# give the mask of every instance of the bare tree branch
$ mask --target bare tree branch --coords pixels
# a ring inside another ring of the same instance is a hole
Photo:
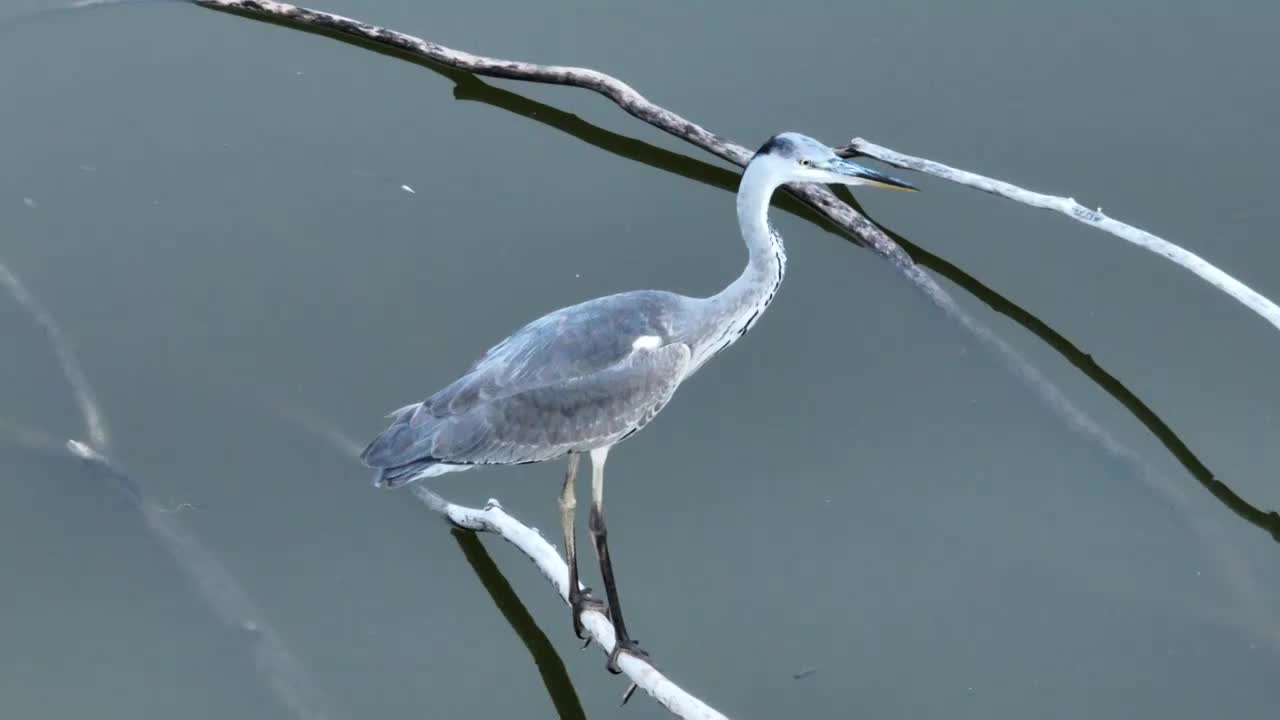
[[[468,530],[494,533],[511,543],[532,561],[546,580],[551,583],[564,602],[568,605],[568,567],[556,549],[536,531],[521,523],[509,514],[493,498],[481,509],[460,506],[449,502],[420,483],[413,485],[414,495],[430,509],[442,515],[455,525]],[[728,720],[725,716],[674,683],[648,662],[624,652],[617,660],[619,668],[637,686],[678,717],[687,720]],[[607,654],[612,652],[615,641],[614,629],[606,614],[594,609],[586,609],[580,614],[582,625],[593,641]]]
[[[568,567],[556,549],[538,531],[523,524],[507,513],[495,499],[490,499],[484,508],[476,509],[451,503],[421,483],[412,485],[412,493],[426,506],[462,529],[496,534],[513,545],[532,561],[546,580],[550,582],[564,602],[568,605]],[[623,652],[618,659],[619,667],[635,686],[643,690],[678,717],[687,720],[727,720],[724,716],[668,679],[649,662]],[[354,458],[360,454],[362,446],[331,425],[299,412],[281,411],[278,416],[324,441],[343,455]],[[615,642],[614,629],[607,615],[594,609],[585,609],[581,615],[581,623],[592,639],[607,655],[612,652]],[[631,687],[623,695],[629,696]]]
[[[860,138],[856,138],[836,152],[845,156],[867,156],[897,167],[918,171],[1037,208],[1055,211],[1115,236],[1165,258],[1186,269],[1247,307],[1280,329],[1280,307],[1248,286],[1197,255],[1146,231],[1109,217],[1100,208],[1088,209],[1071,198],[1048,195],[1030,191],[1015,185],[930,160],[903,154]]]

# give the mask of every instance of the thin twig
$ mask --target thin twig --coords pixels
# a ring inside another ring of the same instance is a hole
[[[1267,298],[1199,256],[1154,234],[1107,216],[1101,208],[1090,209],[1081,205],[1072,198],[1037,193],[1009,183],[926,159],[903,154],[860,138],[856,138],[836,152],[846,156],[867,156],[897,167],[921,172],[1037,208],[1055,211],[1115,236],[1165,258],[1189,271],[1233,298],[1280,329],[1280,307]]]

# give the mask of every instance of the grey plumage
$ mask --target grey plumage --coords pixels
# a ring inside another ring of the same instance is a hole
[[[768,140],[748,166],[737,199],[739,222],[751,257],[743,274],[720,293],[705,299],[652,290],[622,293],[563,308],[531,322],[486,352],[465,374],[424,401],[395,411],[391,425],[369,444],[361,459],[376,470],[374,485],[396,487],[412,480],[479,465],[539,462],[612,445],[640,429],[664,407],[680,383],[716,353],[733,343],[751,327],[772,299],[782,279],[786,261],[781,239],[766,222],[769,198],[780,183],[799,180],[907,186],[900,182],[836,157],[828,147],[802,135],[784,132]]]
[[[616,638],[608,666],[615,673],[618,652],[642,654],[624,624],[608,548],[603,506],[604,465],[612,446],[644,427],[666,406],[679,384],[750,329],[777,293],[786,267],[781,237],[768,225],[767,212],[774,189],[787,182],[833,182],[909,188],[906,184],[837,157],[830,148],[802,135],[786,133],[772,137],[748,163],[736,199],[738,220],[750,259],[739,277],[711,298],[691,298],[652,289],[609,296],[558,310],[531,322],[489,350],[461,377],[422,402],[394,411],[391,425],[367,446],[361,459],[376,470],[374,485],[396,487],[417,479],[481,465],[532,463],[570,455],[560,503],[568,576],[568,596],[576,633],[582,638],[581,611],[595,600],[579,587],[574,532],[575,480],[580,454],[589,454],[592,461],[592,502],[590,525]]]
[[[679,317],[690,299],[659,291],[639,291],[604,297],[562,309],[535,320],[486,352],[463,376],[419,404],[397,410],[391,426],[368,446],[361,459],[380,470],[375,483],[396,486],[439,465],[515,464],[550,460],[571,452],[612,444],[643,426],[668,402],[690,360],[691,348],[680,335]],[[637,338],[653,338],[643,348],[634,347]]]

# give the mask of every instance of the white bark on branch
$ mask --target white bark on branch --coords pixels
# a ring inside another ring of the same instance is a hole
[[[494,533],[512,544],[532,561],[546,580],[552,584],[563,601],[568,604],[568,567],[556,549],[536,531],[521,523],[505,511],[496,500],[490,499],[484,508],[478,509],[453,504],[420,484],[415,484],[412,493],[429,508],[442,515],[454,524],[468,530]],[[648,662],[629,654],[621,653],[617,661],[619,668],[632,682],[676,716],[685,720],[728,720],[725,716],[674,683]],[[615,641],[614,629],[606,614],[594,609],[585,609],[580,616],[583,627],[593,641],[607,654],[612,652]]]
[[[1101,208],[1090,209],[1079,204],[1072,198],[1048,195],[1027,190],[1015,185],[930,160],[904,154],[856,137],[840,153],[847,155],[863,155],[900,168],[917,171],[1034,207],[1058,212],[1087,225],[1094,227],[1163,257],[1186,269],[1247,307],[1280,329],[1280,307],[1267,298],[1199,256],[1151,233],[1107,216]]]
[[[411,486],[412,493],[426,506],[460,528],[476,532],[489,532],[497,535],[513,545],[534,563],[542,576],[553,586],[563,602],[568,605],[568,566],[556,548],[537,531],[525,525],[507,513],[496,499],[489,499],[484,508],[477,509],[451,503],[419,482]],[[645,660],[623,653],[617,659],[619,668],[632,682],[634,686],[644,691],[676,716],[685,720],[728,720],[725,716],[678,686]],[[332,426],[297,412],[280,412],[280,417],[321,438],[344,455],[354,458],[359,456],[362,446]],[[608,655],[612,652],[615,642],[614,629],[606,613],[587,608],[580,616],[582,624],[592,640]],[[632,688],[628,688],[623,697],[629,697]]]

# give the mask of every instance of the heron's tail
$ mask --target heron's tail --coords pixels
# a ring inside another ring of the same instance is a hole
[[[373,478],[373,487],[397,488],[422,477],[438,474],[447,470],[431,471],[442,464],[437,460],[432,458],[423,458],[400,466],[381,468],[377,468]]]
[[[413,428],[409,421],[421,404],[415,404],[399,409],[391,414],[392,422],[386,429],[371,441],[360,456],[362,462],[376,471],[373,478],[373,486],[378,487],[396,488],[419,478],[441,474],[459,468],[428,455],[430,428]]]
[[[410,425],[409,421],[419,404],[415,404],[398,409],[389,415],[392,420],[389,426],[372,440],[360,455],[360,459],[365,465],[375,468],[388,468],[403,465],[417,460],[427,454],[420,451],[418,443],[421,438]]]

